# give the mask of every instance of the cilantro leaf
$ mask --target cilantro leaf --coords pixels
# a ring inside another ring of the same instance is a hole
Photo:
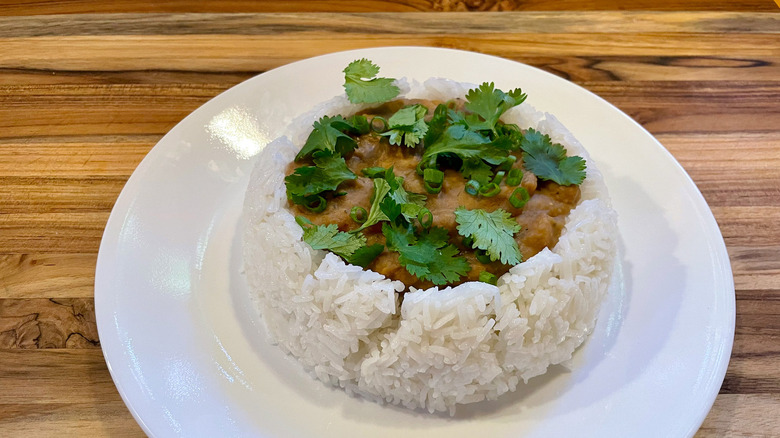
[[[524,135],[520,145],[525,154],[523,158],[525,167],[542,180],[550,180],[561,185],[577,185],[582,183],[586,175],[586,164],[583,158],[577,156],[567,157],[565,148],[559,144],[553,144],[549,136],[529,128]]]
[[[415,235],[414,226],[393,226],[389,224],[383,224],[382,229],[389,249],[399,252],[399,262],[413,275],[422,280],[428,280],[437,286],[458,281],[464,275],[469,272],[470,268],[468,261],[464,258],[458,256],[458,250],[455,246],[448,243],[448,234],[445,228],[434,227],[426,232],[422,232],[419,236]]]
[[[422,139],[428,130],[428,126],[424,120],[424,117],[428,111],[426,107],[420,104],[416,104],[401,109],[394,114],[388,121],[388,130],[380,135],[389,137],[389,142],[393,145],[401,145],[402,143],[407,147],[415,147]]]
[[[394,200],[391,196],[386,196],[379,205],[380,209],[386,217],[388,221],[394,222],[402,212],[402,206]],[[392,192],[389,193],[392,194]]]
[[[384,245],[380,244],[366,245],[366,238],[362,233],[356,234],[347,233],[339,231],[336,224],[322,225],[314,225],[310,220],[303,216],[296,216],[296,221],[304,231],[303,240],[314,249],[328,250],[345,259],[348,263],[366,268],[384,249]]]
[[[487,185],[493,177],[493,172],[492,168],[479,158],[471,158],[463,160],[463,164],[460,171],[465,178],[476,180],[481,185]]]
[[[348,119],[347,123],[351,126],[350,133],[354,133],[356,135],[362,135],[368,133],[371,129],[367,117],[363,115],[355,114]]]
[[[296,168],[293,174],[285,177],[285,181],[288,197],[298,204],[302,204],[305,198],[325,191],[334,190],[344,181],[357,179],[357,177],[347,166],[345,161],[341,156],[327,155],[323,155],[314,158],[315,166],[303,166]]]
[[[385,178],[390,185],[391,189],[388,196],[394,200],[401,208],[401,212],[406,220],[410,222],[417,217],[420,212],[425,207],[426,195],[411,192],[407,192],[403,187],[403,183],[404,179],[395,175],[393,171],[393,166],[385,172]],[[395,218],[390,219],[395,221]]]
[[[365,268],[377,257],[384,251],[384,245],[380,244],[372,244],[374,245],[363,246],[355,251],[352,256],[347,259],[348,263]]]
[[[350,232],[356,233],[381,221],[386,221],[390,220],[386,214],[382,211],[381,204],[391,189],[390,184],[385,179],[379,178],[373,179],[374,191],[372,197],[370,209],[366,221],[357,229]]]
[[[444,132],[448,122],[448,114],[449,110],[445,104],[439,104],[436,108],[431,119],[427,125],[428,129],[423,140],[425,145],[427,146],[435,143]]]
[[[318,249],[329,250],[343,258],[348,259],[354,255],[360,248],[365,247],[366,239],[362,234],[353,234],[339,231],[336,224],[324,225],[301,226],[304,229],[303,240],[314,249]]]
[[[428,146],[425,150],[420,162],[427,163],[432,159],[441,154],[453,154],[464,160],[471,158],[480,158],[492,164],[497,164],[504,160],[508,154],[508,151],[500,148],[492,147],[491,141],[487,138],[476,132],[469,130],[464,125],[450,125],[434,144]]]
[[[576,156],[572,156],[560,161],[558,167],[561,174],[558,184],[563,185],[571,185],[573,184],[578,185],[582,183],[586,175],[586,162],[582,157]]]
[[[395,80],[391,78],[376,78],[380,68],[367,59],[361,59],[352,62],[344,69],[345,77],[344,88],[351,103],[379,103],[391,100],[397,96],[400,92],[399,88],[391,83]]]
[[[363,128],[354,125],[361,122],[359,118],[354,118],[350,121],[345,120],[343,117],[339,116],[332,117],[324,116],[314,123],[313,130],[308,137],[303,147],[296,156],[294,160],[299,161],[315,153],[315,155],[321,151],[327,151],[333,154],[337,153],[343,156],[355,149],[357,145],[356,141],[345,132],[360,134]]]
[[[482,121],[475,118],[467,117],[467,121],[472,128],[476,130],[489,130],[496,132],[495,128],[501,115],[509,109],[523,102],[527,96],[520,88],[505,92],[494,88],[494,84],[485,82],[475,89],[470,89],[466,96],[467,102],[464,108],[481,117]]]
[[[522,228],[505,210],[499,209],[489,213],[480,209],[468,210],[460,206],[455,212],[456,222],[458,223],[457,230],[461,236],[474,238],[474,247],[487,251],[491,261],[500,260],[504,264],[514,265],[522,261],[522,256],[513,235]]]

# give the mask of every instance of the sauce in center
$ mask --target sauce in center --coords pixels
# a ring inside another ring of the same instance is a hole
[[[513,166],[523,171],[523,177],[520,185],[528,191],[531,199],[519,210],[508,201],[515,188],[502,183],[500,193],[493,197],[473,196],[465,192],[466,179],[457,170],[445,170],[442,190],[437,194],[426,193],[422,177],[415,171],[422,153],[421,149],[389,144],[388,138],[372,132],[356,137],[359,146],[345,158],[348,167],[359,177],[355,180],[342,183],[338,190],[347,194],[327,199],[327,207],[323,212],[315,213],[300,205],[290,204],[293,214],[304,216],[317,225],[337,224],[341,231],[349,231],[360,226],[350,218],[350,210],[357,205],[369,211],[373,192],[373,181],[362,174],[361,169],[373,167],[393,168],[396,175],[404,178],[403,186],[406,191],[423,194],[427,197],[426,206],[432,213],[433,225],[448,229],[451,239],[471,265],[471,271],[454,285],[469,281],[477,281],[482,271],[487,271],[499,277],[512,267],[496,261],[484,264],[477,260],[474,250],[463,246],[456,227],[455,211],[460,205],[470,210],[481,209],[490,212],[500,208],[510,213],[522,228],[514,237],[525,261],[546,247],[552,248],[558,241],[568,214],[581,198],[579,185],[563,186],[550,181],[541,181],[532,173],[524,168],[521,158]],[[399,263],[399,253],[385,249],[367,268],[393,279],[402,281],[407,287],[427,288],[433,286],[432,282],[420,280]],[[416,103],[426,105],[431,115],[438,102],[400,99],[364,113],[369,119],[373,116],[389,117],[400,108]],[[364,230],[368,243],[386,243],[379,223]],[[291,174],[301,163],[291,163],[287,170],[287,175]]]

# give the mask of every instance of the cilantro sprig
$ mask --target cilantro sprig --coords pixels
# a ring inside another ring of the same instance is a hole
[[[388,122],[388,130],[380,135],[389,137],[390,144],[395,145],[403,145],[407,147],[414,147],[421,142],[427,131],[428,127],[424,119],[428,111],[426,107],[420,104],[416,104],[401,109],[391,116]]]
[[[385,172],[385,178],[391,188],[389,195],[395,203],[400,206],[400,212],[408,222],[412,222],[413,219],[417,218],[419,214],[425,207],[426,196],[422,194],[406,191],[403,186],[404,179],[395,175],[393,171],[393,166]],[[396,218],[390,218],[393,220]]]
[[[313,159],[315,166],[302,166],[295,169],[294,173],[286,177],[285,182],[287,191],[287,195],[294,203],[305,205],[307,200],[311,197],[327,191],[335,191],[342,182],[350,180],[354,180],[358,177],[348,168],[344,159],[337,155],[323,154]]]
[[[514,265],[522,261],[522,256],[513,235],[520,230],[521,226],[511,216],[507,211],[500,209],[490,212],[479,209],[469,210],[460,206],[455,212],[456,221],[458,224],[457,229],[460,235],[474,240],[473,247],[486,251],[492,261],[500,260],[504,264]]]
[[[508,151],[492,147],[490,139],[477,132],[468,129],[462,125],[450,125],[442,134],[434,144],[427,146],[421,159],[422,163],[427,163],[442,154],[451,154],[457,156],[463,160],[471,158],[480,158],[490,163],[498,164],[508,155]]]
[[[458,256],[459,251],[456,247],[448,242],[449,235],[446,229],[438,227],[433,227],[426,231],[416,232],[412,225],[398,226],[383,223],[382,230],[389,249],[399,252],[399,261],[408,271],[419,279],[431,281],[435,285],[442,285],[458,281],[463,276],[467,274],[471,269],[468,262],[465,258]]]
[[[400,93],[400,89],[392,83],[396,80],[392,78],[377,78],[376,76],[379,72],[379,67],[367,59],[361,59],[352,62],[344,69],[345,77],[344,87],[349,100],[353,103],[380,103],[388,101],[394,98]]]
[[[304,228],[303,240],[307,243],[314,249],[324,249],[329,250],[344,258],[349,258],[360,248],[366,245],[366,239],[364,235],[347,233],[339,231],[336,224],[324,225],[314,225]]]
[[[469,90],[466,96],[467,102],[464,107],[472,113],[471,117],[467,117],[467,121],[473,130],[489,130],[497,134],[496,126],[502,114],[509,109],[522,103],[528,96],[519,88],[506,92],[495,88],[494,83],[490,83],[484,82],[478,88]],[[478,119],[473,116],[480,116]]]
[[[536,175],[540,179],[553,181],[561,185],[577,185],[582,183],[586,175],[586,164],[583,158],[576,156],[567,157],[565,148],[559,144],[553,144],[549,136],[529,128],[525,133],[521,142],[521,147],[525,154],[524,157],[525,167]]]
[[[366,268],[382,251],[385,247],[380,244],[366,245],[366,237],[362,234],[354,234],[339,231],[337,224],[321,225],[315,225],[309,220],[302,216],[297,216],[296,221],[302,228],[304,232],[302,239],[314,249],[321,250],[328,250],[341,257],[349,263]]]
[[[384,179],[380,178],[376,178],[372,180],[374,187],[373,194],[371,200],[371,205],[365,222],[357,229],[351,232],[355,233],[383,221],[390,220],[384,212],[381,206],[382,203],[391,189],[390,184]]]
[[[340,116],[331,117],[325,116],[314,123],[312,131],[308,137],[303,147],[296,156],[294,160],[299,161],[313,155],[321,154],[323,152],[329,152],[333,154],[345,155],[349,153],[357,147],[357,143],[349,134],[357,135],[362,134],[368,131],[367,122],[364,116],[354,116],[349,121]]]

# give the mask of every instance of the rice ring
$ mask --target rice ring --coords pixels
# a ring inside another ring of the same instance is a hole
[[[367,107],[349,103],[344,95],[323,103],[291,123],[286,134],[268,145],[261,153],[250,179],[244,206],[244,264],[252,299],[265,323],[271,340],[301,363],[304,368],[322,381],[376,401],[453,414],[456,405],[496,398],[517,388],[519,382],[545,373],[549,366],[567,361],[593,329],[614,268],[618,236],[616,220],[603,179],[584,148],[558,120],[524,103],[506,112],[501,120],[541,131],[587,162],[587,176],[581,187],[581,202],[570,212],[558,243],[517,265],[498,279],[497,286],[472,281],[449,288],[410,289],[399,306],[398,293],[406,289],[405,284],[347,263],[334,254],[312,248],[301,240],[303,233],[287,206],[284,172],[307,137],[313,122],[323,115],[352,114]],[[472,85],[432,78],[424,83],[400,84],[406,98],[445,100],[463,96]]]

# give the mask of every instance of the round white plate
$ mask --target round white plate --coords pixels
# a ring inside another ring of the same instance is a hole
[[[103,351],[120,394],[143,429],[151,436],[386,437],[606,437],[691,437],[703,421],[722,383],[732,346],[735,313],[734,286],[728,258],[719,229],[701,194],[674,158],[644,129],[609,103],[576,85],[529,66],[487,55],[442,49],[398,47],[336,53],[298,62],[262,74],[219,95],[182,121],[156,145],[132,175],[117,202],[106,227],[97,264],[95,295],[98,327]],[[500,89],[522,87],[535,108],[553,113],[579,138],[603,172],[618,216],[622,239],[624,283],[608,297],[593,336],[575,355],[571,372],[559,367],[496,401],[463,406],[454,417],[423,413],[364,401],[318,383],[267,341],[248,301],[243,278],[237,228],[252,158],[297,115],[342,92],[342,70],[351,60],[368,57],[381,67],[381,75],[422,80],[435,76],[473,83],[493,80]]]

